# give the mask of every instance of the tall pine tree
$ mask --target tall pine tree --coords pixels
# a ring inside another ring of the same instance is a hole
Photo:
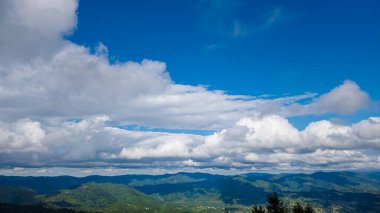
[[[292,209],[293,213],[304,213],[304,209],[302,205],[298,202],[292,207]]]
[[[304,213],[315,213],[314,209],[312,208],[310,204],[307,204],[304,210]]]
[[[255,205],[252,210],[252,213],[265,213],[265,208],[264,208],[261,206],[257,206]]]
[[[281,200],[276,192],[272,192],[274,193],[270,193],[267,197],[267,201],[266,208],[268,212],[269,213],[283,213],[285,212],[285,208],[284,208],[282,200]]]

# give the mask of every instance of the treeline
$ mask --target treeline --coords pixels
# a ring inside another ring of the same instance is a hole
[[[289,208],[285,208],[283,202],[275,191],[272,193],[268,194],[267,199],[267,203],[266,201],[265,207],[257,205],[255,205],[252,209],[252,213],[315,213],[314,209],[312,208],[310,204],[306,204],[306,206],[300,205],[302,204],[298,202],[294,205]]]
[[[83,213],[85,212],[80,212],[68,209],[61,208],[61,209],[54,208],[40,204],[16,204],[4,203],[0,203],[0,212],[3,213]]]

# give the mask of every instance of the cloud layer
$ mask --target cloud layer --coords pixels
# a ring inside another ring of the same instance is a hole
[[[370,100],[367,94],[361,90],[355,82],[347,81],[330,92],[314,99],[316,94],[310,93],[273,99],[265,99],[241,95],[229,95],[221,91],[211,91],[204,87],[176,84],[171,79],[164,63],[156,61],[144,60],[140,63],[134,62],[127,62],[115,64],[109,64],[107,56],[91,54],[87,48],[69,43],[56,54],[48,59],[36,59],[26,63],[20,63],[3,67],[1,71],[0,88],[0,101],[3,105],[0,109],[0,119],[8,121],[27,117],[45,120],[55,118],[63,120],[77,118],[99,114],[105,114],[111,117],[116,122],[127,124],[135,124],[154,127],[218,130],[231,125],[242,117],[270,114],[277,114],[287,117],[311,114],[336,113],[353,113],[369,105]],[[298,104],[299,101],[310,102],[306,104]]]
[[[352,125],[340,125],[324,120],[311,123],[301,132],[288,122],[288,118],[296,116],[330,114],[352,114],[370,106],[372,101],[367,93],[361,90],[355,82],[347,80],[326,94],[309,93],[273,98],[254,97],[247,95],[230,95],[220,90],[210,90],[206,87],[177,84],[166,70],[165,63],[146,59],[140,62],[109,62],[107,47],[100,43],[93,54],[89,48],[72,43],[63,37],[75,29],[77,21],[76,12],[79,3],[74,0],[8,1],[0,2],[0,167],[85,167],[164,168],[194,167],[199,168],[225,168],[269,170],[304,170],[338,168],[378,168],[378,152],[380,141],[380,118],[373,117]],[[132,125],[176,129],[195,129],[214,130],[215,134],[208,136],[159,132],[133,131],[115,127],[119,125]]]
[[[150,132],[132,131],[108,126],[109,118],[105,116],[96,116],[77,122],[68,121],[62,124],[45,126],[38,122],[28,119],[24,119],[11,123],[0,123],[1,166],[54,167],[104,167],[137,168],[170,168],[187,167],[210,168],[226,168],[280,171],[299,170],[332,169],[377,168],[380,164],[380,136],[380,117],[373,117],[351,125],[343,125],[324,120],[311,123],[302,131],[297,130],[286,119],[276,115],[269,115],[257,119],[243,118],[231,127],[207,136],[187,134],[177,134],[161,132]]]

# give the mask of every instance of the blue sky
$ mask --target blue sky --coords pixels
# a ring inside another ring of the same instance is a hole
[[[258,96],[265,94],[277,96],[300,94],[304,92],[325,93],[348,78],[354,81],[375,100],[380,98],[379,84],[380,80],[380,11],[379,1],[331,1],[327,2],[281,1],[164,1],[121,1],[111,4],[83,0],[79,3],[78,17],[80,21],[76,30],[69,39],[77,43],[94,47],[101,41],[107,46],[112,60],[120,61],[131,60],[140,61],[145,58],[164,61],[172,78],[176,83],[208,86],[211,89],[223,90],[231,94],[240,94]],[[354,122],[365,117],[367,113],[344,116],[334,114],[330,117],[339,117],[349,122]],[[304,128],[315,117],[309,118],[294,118],[290,120],[299,128]],[[241,32],[236,34],[237,24]]]
[[[378,82],[380,82],[380,29],[379,24],[380,16],[379,1],[316,1],[312,2],[298,1],[230,1],[190,1],[154,1],[150,0],[134,1],[116,1],[109,5],[99,1],[90,1],[82,0],[79,5],[78,15],[79,23],[77,29],[68,39],[89,46],[96,46],[100,40],[108,47],[111,56],[121,61],[130,60],[140,61],[147,58],[166,62],[172,79],[178,83],[195,85],[200,84],[227,91],[232,94],[260,95],[265,94],[298,94],[306,91],[323,93],[347,79],[354,80],[375,99],[379,98]],[[233,36],[234,23],[240,23],[242,30],[248,32]],[[272,18],[272,23],[264,26]]]
[[[248,172],[306,172],[324,170],[380,170],[380,164],[380,69],[380,1],[285,1],[207,0],[160,1],[146,0],[132,1],[42,0],[37,4],[32,0],[0,0],[0,174],[27,175],[50,175],[65,174],[73,175],[139,173],[161,173],[177,171],[197,171],[231,173]]]

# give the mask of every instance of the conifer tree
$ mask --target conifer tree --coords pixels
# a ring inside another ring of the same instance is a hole
[[[304,210],[304,213],[315,213],[314,209],[312,208],[310,204],[307,204]]]
[[[304,213],[304,209],[302,205],[298,202],[292,207],[292,209],[293,213]]]
[[[267,201],[266,208],[268,212],[269,213],[283,213],[285,212],[285,208],[284,208],[282,200],[281,200],[276,192],[272,192],[274,193],[270,193],[267,197]]]
[[[265,213],[265,209],[261,206],[259,206],[255,205],[252,210],[252,213]]]

